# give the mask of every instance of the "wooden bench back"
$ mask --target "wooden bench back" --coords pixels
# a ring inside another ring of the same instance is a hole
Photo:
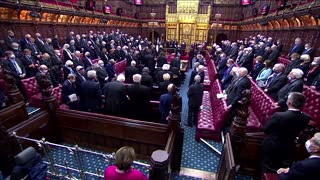
[[[220,161],[219,168],[217,176],[218,176],[217,179],[220,180],[233,180],[235,175],[235,162],[234,160],[232,147],[229,133],[227,133],[225,137],[225,143],[224,143]]]

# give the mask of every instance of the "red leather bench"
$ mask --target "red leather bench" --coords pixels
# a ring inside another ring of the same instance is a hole
[[[125,72],[127,65],[127,61],[126,60],[122,60],[122,61],[116,63],[115,66],[115,70],[116,74],[119,74]]]
[[[250,114],[248,118],[247,129],[248,132],[257,132],[262,131],[263,127],[267,120],[271,117],[273,113],[279,111],[280,107],[278,106],[276,107],[272,105],[274,102],[254,81],[255,80],[250,79],[251,83],[251,100],[250,104],[249,111]]]
[[[289,64],[290,62],[290,60],[288,59],[283,57],[279,57],[278,59],[278,63],[281,63],[285,65],[286,68]]]
[[[205,71],[204,84],[205,88],[203,88],[207,91],[210,91],[210,89],[212,85],[212,84],[217,78],[217,70],[212,60],[213,59],[206,59],[207,64],[207,68],[206,66]]]
[[[266,180],[278,180],[278,174],[274,173],[264,173],[263,175],[263,179]]]
[[[306,97],[306,102],[304,108],[303,107],[302,111],[310,115],[312,118],[311,124],[317,128],[320,129],[320,92],[316,90],[311,88],[308,86],[304,86],[303,88],[303,92]]]
[[[29,98],[29,105],[35,107],[43,108],[42,97],[39,87],[35,78],[36,77],[30,77],[32,78],[23,79],[21,80],[26,93],[28,98]],[[59,98],[60,100],[59,102],[58,100],[59,106],[61,103],[61,85],[58,86],[52,89],[52,94]]]
[[[218,80],[216,80],[212,85],[211,91],[204,91],[202,106],[202,108],[199,113],[198,118],[198,124],[196,130],[196,136],[195,138],[197,142],[201,139],[199,138],[209,139],[217,141],[221,141],[220,133],[223,127],[226,120],[227,120],[229,111],[228,112],[226,101],[217,98],[216,95],[218,93],[222,93],[222,89],[221,88]]]

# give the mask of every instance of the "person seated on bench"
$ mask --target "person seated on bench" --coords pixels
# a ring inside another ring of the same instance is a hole
[[[148,180],[148,176],[147,178],[142,172],[131,167],[135,158],[135,152],[133,148],[128,146],[126,146],[121,148],[116,152],[115,157],[115,165],[110,166],[105,169],[104,175],[104,179],[107,180]]]
[[[284,73],[285,69],[285,65],[281,63],[277,63],[279,64],[275,64],[273,68],[273,74],[270,75],[267,79],[264,85],[264,92],[268,94],[273,100],[276,100],[277,98],[277,93],[287,82],[287,75]]]
[[[289,94],[289,95],[286,103],[289,109],[284,112],[278,112],[274,113],[271,117],[266,123],[263,130],[266,135],[262,143],[263,167],[265,172],[275,171],[281,167],[283,167],[283,164],[287,159],[294,148],[294,143],[295,139],[299,134],[302,130],[306,128],[311,118],[310,116],[306,114],[301,112],[306,100],[305,96],[301,93],[297,92],[293,92]]]
[[[310,153],[311,156],[307,159],[298,162],[292,165],[291,168],[280,168],[277,172],[279,175],[279,180],[287,180],[292,179],[303,180],[301,179],[310,180],[315,180],[319,179],[320,167],[320,133],[316,133],[314,136],[305,143],[306,150]]]

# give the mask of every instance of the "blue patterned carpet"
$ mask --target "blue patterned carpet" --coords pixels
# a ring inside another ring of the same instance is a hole
[[[218,164],[219,166],[220,155],[215,152],[208,147],[204,143],[195,141],[195,134],[196,128],[194,125],[192,128],[184,125],[187,121],[188,111],[188,99],[187,94],[191,72],[191,70],[186,74],[186,78],[183,85],[182,85],[180,90],[180,94],[183,100],[182,121],[183,126],[185,131],[184,140],[182,160],[182,167],[192,168],[195,169],[212,172],[217,172]],[[221,151],[222,147],[222,143],[218,143],[213,141],[208,141],[209,143],[220,151]]]

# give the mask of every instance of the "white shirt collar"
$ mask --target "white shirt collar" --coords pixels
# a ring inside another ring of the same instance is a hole
[[[301,111],[298,109],[290,108],[287,110],[296,111]]]
[[[308,158],[320,158],[320,156],[316,155],[312,155]]]

